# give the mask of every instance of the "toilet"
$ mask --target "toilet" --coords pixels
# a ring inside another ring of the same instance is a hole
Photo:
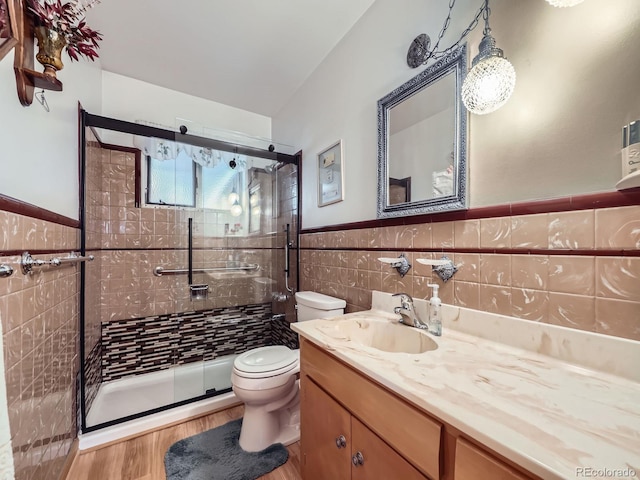
[[[299,383],[296,377],[300,370],[299,351],[283,346],[269,346],[252,349],[242,354],[235,359],[231,378],[233,390],[237,398],[243,402],[245,407],[239,442],[242,449],[252,452],[260,451],[274,443],[290,444],[299,440]],[[298,321],[302,321],[342,315],[346,304],[344,300],[314,292],[297,292],[295,296]]]

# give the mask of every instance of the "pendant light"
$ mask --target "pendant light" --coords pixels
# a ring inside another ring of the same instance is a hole
[[[242,207],[239,203],[237,199],[230,208],[230,212],[233,217],[237,217],[241,215],[243,211]]]
[[[486,0],[483,15],[485,22],[484,35],[479,47],[479,54],[473,59],[472,68],[467,75],[462,86],[462,100],[468,111],[479,115],[491,113],[501,107],[509,98],[514,90],[516,77],[515,70],[509,61],[505,58],[501,49],[497,48],[495,40],[491,35],[489,24],[490,9]]]
[[[236,189],[235,182],[234,180],[234,186],[233,184],[232,190],[228,197],[228,200],[229,204],[233,204],[238,202],[239,198],[239,196]]]
[[[229,201],[231,204],[230,213],[233,217],[237,217],[241,215],[243,211],[242,207],[239,202],[239,194],[237,193],[237,189],[238,175],[236,174],[232,191],[229,196]]]
[[[236,182],[238,173],[236,171],[234,174],[234,180],[231,193],[229,194],[228,199],[229,204],[233,205],[239,202],[239,195],[236,188]],[[235,160],[235,154],[234,157],[229,163],[229,167],[234,171],[237,164]]]

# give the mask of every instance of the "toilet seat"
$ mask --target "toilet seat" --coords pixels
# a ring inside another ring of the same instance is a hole
[[[298,367],[299,361],[299,351],[290,349],[284,346],[268,346],[253,349],[242,354],[237,357],[234,362],[234,372],[239,376],[247,378],[261,378],[275,376],[286,373]]]

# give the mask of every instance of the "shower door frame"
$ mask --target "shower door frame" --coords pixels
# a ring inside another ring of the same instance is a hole
[[[80,176],[79,214],[81,237],[81,256],[86,254],[86,129],[91,128],[102,147],[111,148],[116,147],[102,142],[96,128],[101,128],[122,133],[163,139],[205,148],[272,160],[297,166],[298,189],[300,193],[302,154],[301,150],[293,155],[233,143],[130,122],[93,114],[79,108],[79,122]],[[79,319],[79,331],[80,335],[79,350],[80,361],[79,370],[79,396],[80,432],[87,433],[101,429],[208,398],[212,396],[206,394],[160,407],[91,426],[86,426],[86,369],[85,326],[85,287],[86,277],[85,264],[83,261],[80,266]],[[143,194],[139,182],[140,172],[136,171],[136,207],[141,207],[139,200]],[[298,192],[297,226],[294,234],[298,239],[300,231],[300,215],[301,197]],[[296,280],[296,290],[299,289],[300,277],[298,273]],[[299,266],[299,249],[297,248],[296,262]],[[133,147],[120,147],[133,152]]]

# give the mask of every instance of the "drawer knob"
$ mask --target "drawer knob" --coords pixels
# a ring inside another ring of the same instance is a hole
[[[340,436],[336,438],[335,442],[338,449],[347,447],[346,446],[346,439],[344,435],[340,435]]]
[[[355,467],[356,467],[359,465],[363,465],[364,461],[364,458],[361,452],[359,451],[352,456],[352,462]]]

